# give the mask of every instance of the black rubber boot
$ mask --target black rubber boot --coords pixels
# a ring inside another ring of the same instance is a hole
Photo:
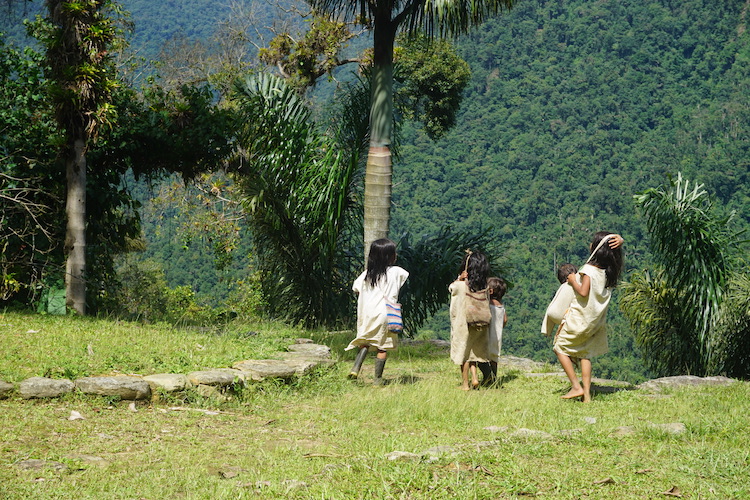
[[[376,358],[375,361],[374,378],[373,385],[383,385],[384,383],[382,376],[384,369],[385,364],[387,359]]]
[[[361,347],[355,359],[355,361],[351,371],[347,378],[354,379],[358,378],[363,363],[368,353],[369,347]]]
[[[492,367],[490,362],[478,362],[477,365],[480,370],[482,374],[482,379],[481,386],[488,386],[494,384],[496,380],[496,376],[493,372]]]

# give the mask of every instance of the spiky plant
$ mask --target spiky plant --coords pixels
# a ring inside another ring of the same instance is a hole
[[[712,355],[710,337],[712,329],[719,317],[719,312],[732,269],[731,261],[732,249],[737,241],[737,235],[731,231],[729,223],[733,215],[720,215],[714,208],[702,184],[692,185],[679,174],[668,189],[660,188],[648,190],[634,197],[645,216],[650,236],[650,247],[660,269],[653,280],[645,277],[634,279],[623,294],[623,310],[633,326],[637,342],[643,347],[645,361],[662,374],[692,373],[698,375],[706,374]]]

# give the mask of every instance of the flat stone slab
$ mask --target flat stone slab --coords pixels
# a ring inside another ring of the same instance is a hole
[[[0,380],[0,399],[5,399],[9,397],[13,391],[14,389],[14,385],[6,382],[2,380]]]
[[[700,377],[689,375],[684,375],[680,376],[664,377],[647,381],[636,386],[640,389],[649,390],[655,392],[659,392],[667,388],[677,388],[707,386],[724,386],[733,384],[736,380],[726,377],[720,376]]]
[[[308,344],[294,344],[287,347],[289,353],[296,353],[314,358],[327,359],[331,359],[331,352],[330,347],[318,344],[306,343]]]
[[[246,376],[241,370],[226,368],[219,368],[217,369],[191,372],[187,374],[187,379],[189,383],[196,386],[201,385],[205,385],[217,387],[225,387],[230,386],[238,382],[245,383]]]
[[[32,377],[23,381],[19,385],[19,391],[21,396],[26,399],[43,398],[51,398],[58,397],[64,394],[71,393],[75,388],[74,382],[68,379],[54,379],[43,377]]]
[[[126,400],[139,400],[150,399],[151,395],[151,391],[149,383],[140,377],[128,376],[112,376],[108,377],[88,377],[75,380],[75,387],[85,394],[92,394],[110,396],[116,396]]]
[[[302,375],[308,372],[318,365],[318,362],[304,359],[270,360],[246,360],[235,363],[232,367],[246,373],[254,381],[261,381],[270,378],[278,378],[287,379]]]
[[[155,389],[161,389],[168,393],[181,391],[187,388],[190,384],[186,375],[180,374],[175,374],[163,373],[161,374],[156,374],[145,376],[142,378],[149,383],[153,391]]]

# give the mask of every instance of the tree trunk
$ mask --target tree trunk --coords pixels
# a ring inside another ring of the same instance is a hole
[[[366,264],[370,245],[376,239],[388,237],[389,230],[392,180],[391,143],[393,120],[393,49],[395,37],[395,27],[390,19],[390,12],[386,8],[382,19],[376,19],[375,26],[370,118],[370,144],[366,168],[364,194],[364,246]]]
[[[66,288],[66,307],[82,315],[86,313],[85,253],[86,249],[85,229],[86,207],[86,171],[85,142],[81,139],[77,139],[73,146],[70,157],[66,160],[67,180],[67,195],[66,206],[67,220],[65,244],[65,251],[67,255],[65,284]]]

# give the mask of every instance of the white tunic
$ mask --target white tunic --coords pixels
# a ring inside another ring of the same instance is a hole
[[[606,317],[612,290],[606,287],[606,276],[605,271],[587,263],[579,270],[579,274],[590,276],[590,291],[586,298],[576,294],[564,319],[564,323],[555,339],[554,350],[572,357],[588,358],[604,354],[608,351]]]
[[[489,360],[497,362],[501,353],[503,329],[506,315],[505,309],[503,305],[490,305],[492,317],[489,328],[489,343],[488,350]]]
[[[344,350],[349,350],[366,346],[379,350],[391,350],[397,348],[397,334],[388,330],[385,296],[392,302],[398,302],[398,295],[401,287],[409,276],[408,272],[399,266],[389,266],[385,275],[373,288],[365,279],[366,271],[361,274],[354,282],[352,289],[358,293],[357,310],[357,335]]]

